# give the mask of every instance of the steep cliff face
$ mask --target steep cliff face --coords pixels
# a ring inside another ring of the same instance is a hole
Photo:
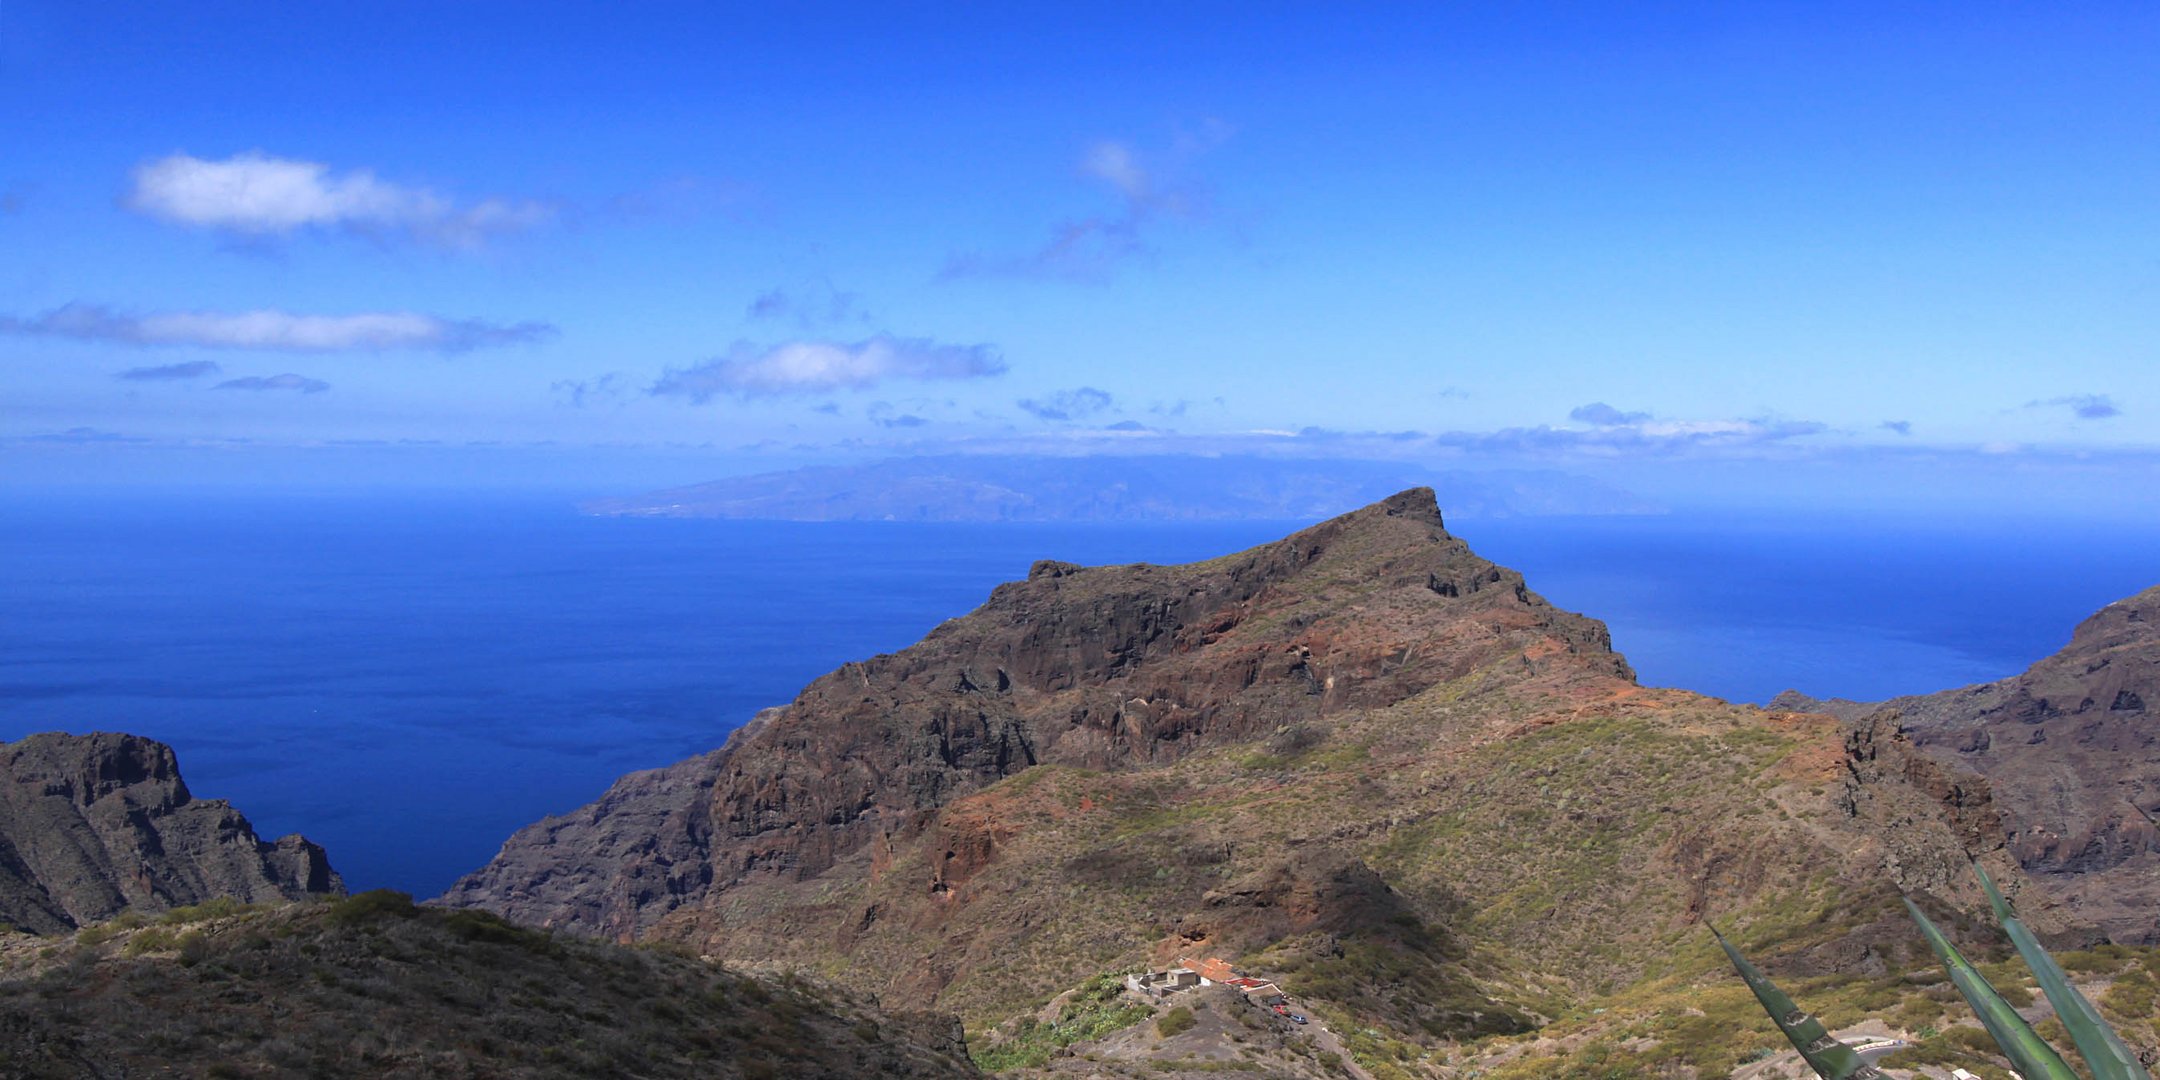
[[[681,942],[713,955],[813,969],[994,1024],[1098,973],[1190,955],[1226,955],[1356,1024],[1418,1042],[1518,1030],[1676,963],[1718,970],[1701,923],[1714,918],[1785,967],[1870,971],[1912,935],[1895,897],[1900,887],[1973,902],[1959,870],[1997,829],[1986,788],[1922,758],[1894,732],[1639,686],[1598,622],[1557,609],[1444,530],[1430,491],[1413,491],[1252,550],[1182,567],[1042,565],[905,651],[842,667],[700,758],[623,779],[595,805],[527,828],[443,899],[541,926]]]
[[[1996,682],[1876,703],[1816,700],[1790,693],[1772,704],[1859,718],[1883,709],[1895,710],[1907,737],[1932,758],[1986,776],[2003,818],[2002,842],[2045,891],[2118,940],[2160,943],[2160,790],[2160,586],[2107,606],[2078,625],[2068,646],[2016,676]]]
[[[1247,739],[1275,728],[1401,701],[1429,687],[1510,663],[1493,677],[1559,683],[1632,677],[1601,623],[1553,607],[1527,589],[1520,575],[1479,558],[1443,528],[1431,489],[1416,489],[1270,544],[1202,564],[1089,568],[1043,561],[1023,581],[1003,585],[973,614],[947,622],[910,649],[846,666],[813,682],[791,705],[760,717],[711,755],[624,779],[594,805],[518,832],[489,866],[459,882],[444,900],[486,908],[532,924],[628,937],[648,928],[668,912],[762,875],[802,880],[887,837],[915,835],[950,800],[1039,763],[1112,770],[1174,760],[1200,747]]]
[[[103,733],[81,736],[47,733],[0,745],[0,920],[34,932],[51,933],[100,921],[130,909],[154,912],[222,896],[250,902],[339,893],[344,889],[321,848],[297,835],[262,842],[244,816],[221,800],[194,800],[181,778],[172,748],[137,736]]]

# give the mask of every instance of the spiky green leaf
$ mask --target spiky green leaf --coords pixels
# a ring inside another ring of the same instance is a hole
[[[2032,972],[2069,1033],[2080,1055],[2085,1059],[2096,1080],[2152,1080],[2148,1073],[2086,998],[2069,981],[2066,975],[2017,915],[1977,861],[1972,865],[1985,891],[1995,915]]]
[[[2026,1080],[2079,1080],[2054,1050],[2018,1014],[1907,896],[1906,906],[1955,985],[2000,1048]]]
[[[1806,1012],[1748,961],[1712,926],[1713,934],[1735,968],[1751,989],[1765,1011],[1809,1065],[1822,1080],[1876,1080],[1882,1076],[1878,1070],[1862,1061],[1850,1047],[1830,1035],[1817,1018]]]

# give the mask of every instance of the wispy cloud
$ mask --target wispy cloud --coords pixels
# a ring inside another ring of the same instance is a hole
[[[85,426],[78,426],[55,432],[43,432],[0,441],[12,441],[30,443],[71,444],[132,444],[150,442],[146,438],[107,431]]]
[[[745,316],[759,321],[789,321],[805,330],[849,324],[868,323],[870,315],[863,305],[860,294],[838,290],[828,281],[821,279],[806,285],[793,288],[774,288],[760,294],[746,307]]]
[[[550,383],[550,389],[564,404],[580,408],[605,402],[620,401],[628,391],[628,379],[620,372],[611,372],[586,380],[558,380]]]
[[[216,363],[205,359],[171,364],[130,368],[116,374],[116,378],[132,381],[164,381],[192,379],[218,373],[221,367]]]
[[[1181,398],[1171,402],[1157,402],[1150,405],[1147,411],[1151,414],[1171,418],[1183,418],[1193,409],[1204,406],[1210,406],[1220,409],[1227,405],[1227,399],[1221,395],[1202,401]]]
[[[2082,394],[2064,396],[2043,400],[2029,401],[2026,408],[2040,408],[2061,407],[2069,409],[2076,418],[2084,420],[2098,420],[2112,418],[2121,414],[2121,410],[2109,394]]]
[[[1568,415],[1571,420],[1602,426],[1619,426],[1639,423],[1651,419],[1651,414],[1647,412],[1626,412],[1603,402],[1594,402],[1574,408]]]
[[[1890,431],[1901,436],[1910,436],[1913,428],[1911,421],[1905,420],[1885,420],[1878,426],[1883,430]]]
[[[1628,423],[1604,425],[1585,430],[1542,426],[1508,428],[1490,432],[1445,432],[1432,436],[1433,444],[1455,449],[1534,456],[1562,455],[1617,456],[1667,456],[1702,451],[1736,451],[1788,442],[1828,431],[1828,426],[1820,422],[1774,418],[1748,419],[1665,420],[1645,419]]]
[[[327,391],[330,387],[327,382],[291,373],[285,373],[272,376],[249,376],[228,380],[215,385],[215,390],[265,391],[292,391],[304,394],[312,394]]]
[[[762,349],[747,343],[737,343],[728,354],[687,368],[668,369],[648,391],[655,395],[684,397],[699,404],[722,395],[742,398],[864,389],[888,380],[936,380],[981,378],[1002,374],[1007,367],[993,346],[941,344],[930,340],[878,336],[858,342],[798,341]]]
[[[181,312],[131,315],[98,305],[75,303],[28,318],[0,317],[0,334],[37,335],[145,346],[193,346],[215,348],[307,352],[358,350],[420,349],[455,352],[484,347],[537,342],[554,336],[555,328],[545,323],[498,324],[477,320],[453,320],[412,312],[381,312],[344,315],[304,315],[269,309],[243,312]]]
[[[1015,403],[1024,411],[1040,419],[1048,421],[1069,421],[1082,419],[1096,415],[1114,407],[1114,398],[1107,392],[1091,387],[1081,387],[1075,389],[1058,391],[1038,399],[1023,399]]]
[[[915,413],[903,412],[896,406],[888,402],[879,401],[872,404],[866,411],[866,416],[875,424],[886,429],[907,429],[924,427],[932,422],[927,418]]]
[[[305,230],[340,230],[382,239],[402,239],[451,248],[475,249],[494,237],[530,229],[553,218],[555,209],[541,202],[492,198],[463,204],[427,189],[382,181],[366,168],[335,173],[327,164],[249,152],[216,161],[178,153],[137,166],[125,204],[135,211],[170,223],[214,229],[254,238],[282,236]]]
[[[1181,137],[1163,162],[1147,160],[1130,142],[1103,139],[1089,147],[1079,162],[1079,173],[1110,190],[1117,202],[1110,212],[1068,219],[1054,226],[1049,237],[1030,251],[1014,254],[962,253],[949,258],[940,275],[946,278],[997,276],[1101,280],[1120,263],[1149,252],[1148,233],[1161,222],[1202,218],[1209,208],[1206,189],[1183,175],[1190,163],[1229,137],[1230,127],[1219,122],[1206,125],[1200,133]]]

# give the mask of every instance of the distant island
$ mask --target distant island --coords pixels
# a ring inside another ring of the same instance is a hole
[[[1011,522],[1318,520],[1364,505],[1409,487],[1430,486],[1441,492],[1452,517],[1466,519],[1561,515],[1619,515],[1661,513],[1662,505],[1588,477],[1551,470],[1438,471],[1408,463],[1364,460],[1286,461],[1253,456],[1168,455],[1115,457],[949,455],[892,459],[868,464],[814,467],[736,477],[625,498],[600,499],[582,505],[588,515],[820,521]]]

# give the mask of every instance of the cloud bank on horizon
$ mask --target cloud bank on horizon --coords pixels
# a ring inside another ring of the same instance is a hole
[[[2160,155],[2139,133],[2160,115],[2141,103],[2160,13],[2123,4],[2076,24],[2005,10],[1959,22],[1852,12],[1803,20],[1705,6],[1652,14],[1614,4],[1547,19],[1500,11],[1265,13],[1233,35],[1196,11],[1062,20],[1020,11],[964,24],[941,12],[886,13],[861,41],[816,38],[800,13],[692,13],[668,28],[479,4],[396,30],[366,11],[308,10],[277,26],[211,14],[216,33],[154,6],[130,14],[128,46],[95,53],[29,47],[92,28],[79,11],[0,9],[0,38],[21,43],[0,68],[0,142],[23,151],[0,166],[0,351],[12,398],[0,434],[9,445],[153,455],[174,447],[539,446],[705,457],[715,470],[908,453],[1246,453],[1619,469],[1680,460],[1848,462],[1882,454],[1992,466],[2086,454],[2142,483],[2159,375],[2160,310],[2132,301],[2159,285],[2160,222],[2136,193]],[[1733,49],[1792,61],[1731,66]],[[487,55],[447,47],[485,30]]]

